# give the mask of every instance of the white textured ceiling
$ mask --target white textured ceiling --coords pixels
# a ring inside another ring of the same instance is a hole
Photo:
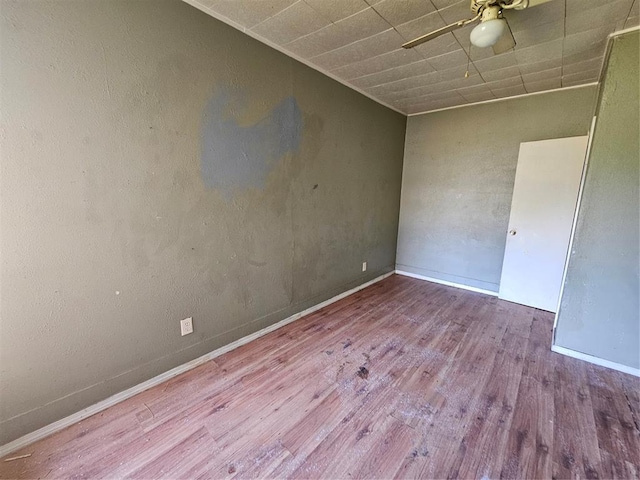
[[[415,113],[499,98],[590,83],[597,81],[605,52],[607,37],[611,32],[639,25],[640,0],[556,0],[530,9],[505,13],[517,43],[515,50],[496,56],[488,49],[470,48],[469,33],[473,25],[445,35],[410,50],[400,48],[404,42],[458,20],[471,17],[469,0],[184,0],[190,4],[258,39],[300,60],[381,102],[407,114]],[[464,78],[468,67],[470,75]]]

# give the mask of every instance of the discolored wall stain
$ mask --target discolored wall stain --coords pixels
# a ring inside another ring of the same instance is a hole
[[[143,2],[105,1],[76,3],[72,9],[62,2],[5,2],[0,9],[0,42],[2,49],[0,100],[6,134],[2,140],[2,222],[12,226],[2,230],[0,349],[0,444],[6,443],[169,370],[247,336],[394,269],[406,117],[392,111],[179,0]],[[194,335],[179,336],[178,321],[193,316]],[[367,272],[360,271],[365,258],[369,265]]]
[[[303,129],[303,117],[295,98],[291,96],[284,99],[274,107],[268,115],[252,125],[242,125],[232,113],[238,101],[230,92],[222,90],[216,93],[208,102],[205,109],[202,124],[202,140],[201,173],[204,184],[209,188],[221,190],[224,196],[229,198],[235,191],[250,188],[263,188],[269,173],[286,154],[297,152],[300,145]]]

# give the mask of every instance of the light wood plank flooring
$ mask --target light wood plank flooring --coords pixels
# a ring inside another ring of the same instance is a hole
[[[343,300],[10,455],[32,454],[27,458],[0,463],[2,478],[260,478],[500,478],[638,478],[640,471],[640,387],[638,379],[549,352],[553,315],[488,296],[394,275]]]

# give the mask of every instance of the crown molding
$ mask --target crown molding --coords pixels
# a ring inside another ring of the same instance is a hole
[[[500,102],[545,94],[557,92],[577,89],[596,86],[599,82],[590,82],[590,83],[560,88],[529,93],[482,101],[453,106],[444,108],[431,110],[409,114],[406,116],[410,117],[433,113],[444,111],[451,110],[480,105]]]
[[[184,2],[225,23],[255,39],[299,62],[315,70],[372,100],[381,105],[405,116],[408,114],[393,106],[378,99],[359,88],[346,82],[345,80],[338,77],[329,71],[322,68],[306,59],[299,56],[279,45],[263,37],[209,8],[196,0],[183,0]]]

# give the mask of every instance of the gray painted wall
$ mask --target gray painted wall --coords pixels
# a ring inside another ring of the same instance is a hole
[[[521,142],[574,136],[587,134],[594,111],[596,88],[591,87],[555,92],[409,117],[407,127],[397,257],[397,269],[438,279],[498,292],[519,148]]]
[[[2,68],[0,79],[2,122],[1,205],[0,444],[6,442],[266,326],[394,268],[406,117],[383,107],[179,1],[2,1],[0,33]],[[179,320],[193,315],[195,333],[181,338]],[[361,273],[362,261],[368,261],[368,273]]]
[[[640,271],[640,188],[639,67],[640,35],[636,32],[615,39],[612,49],[598,106],[598,115],[573,245],[558,318],[555,341],[558,345],[634,368],[640,368]]]

